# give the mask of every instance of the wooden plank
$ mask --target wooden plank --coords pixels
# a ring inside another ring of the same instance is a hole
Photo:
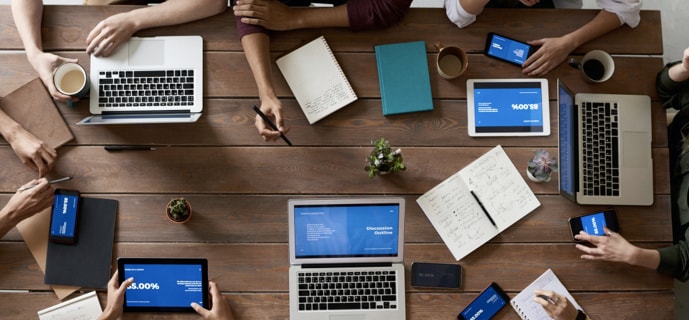
[[[383,30],[356,33],[336,28],[282,32],[276,33],[271,45],[274,50],[281,51],[290,49],[300,42],[312,39],[322,34],[337,51],[371,51],[375,44],[411,41],[425,38],[430,52],[434,51],[432,43],[439,41],[448,44],[460,44],[467,52],[478,53],[483,49],[486,33],[497,32],[524,40],[561,36],[590,21],[600,10],[595,10],[485,9],[474,24],[464,29],[459,29],[447,19],[443,9],[430,9],[412,8],[399,24]],[[42,27],[43,46],[47,50],[81,50],[85,48],[86,36],[97,23],[114,14],[129,11],[137,6],[87,6],[76,10],[71,6],[45,6]],[[641,23],[635,30],[626,26],[578,48],[576,53],[583,53],[592,49],[603,49],[615,54],[662,54],[662,44],[660,12],[643,10],[641,14]],[[215,51],[242,51],[231,9],[222,14],[187,24],[144,30],[135,35],[140,36],[183,35],[201,35],[204,39],[204,49]],[[22,50],[23,46],[16,31],[9,6],[0,6],[0,49]]]
[[[584,261],[580,259],[580,252],[571,243],[563,244],[546,243],[518,244],[514,243],[504,244],[488,243],[458,262],[464,269],[463,291],[479,291],[492,281],[498,282],[506,291],[518,291],[525,287],[548,268],[552,268],[569,290],[591,292],[673,290],[673,278],[653,271],[620,263]],[[223,290],[247,292],[284,292],[288,290],[287,271],[289,267],[287,244],[238,244],[176,243],[169,241],[165,243],[115,243],[113,261],[118,257],[205,257],[209,259],[209,279],[217,282]],[[43,283],[43,274],[38,268],[24,243],[3,243],[0,247],[0,273],[14,276],[0,278],[0,287],[11,290],[47,290],[48,286]],[[412,261],[454,261],[444,244],[405,244],[405,265],[408,273]],[[667,247],[670,243],[644,243],[643,248]],[[407,276],[407,290],[416,291],[410,285]]]
[[[645,293],[627,292],[601,293],[576,293],[572,295],[592,319],[646,319],[669,320],[674,319],[673,294],[668,292],[649,292]],[[423,319],[451,319],[475,298],[478,293],[459,293],[453,291],[442,293],[407,293],[407,320]],[[223,292],[224,297],[231,307],[237,319],[252,319],[281,320],[289,317],[287,294],[259,293],[231,293]],[[60,303],[51,292],[32,292],[30,293],[0,293],[4,307],[0,309],[0,319],[28,319],[36,317],[34,309],[42,309]],[[121,318],[125,320],[146,319],[199,319],[198,314],[173,314],[127,313]],[[506,306],[493,320],[519,320],[519,316],[510,306]],[[98,293],[102,306],[105,306],[105,292]],[[517,293],[510,292],[510,298]]]
[[[76,187],[85,193],[148,193],[154,190],[159,193],[322,194],[422,194],[491,149],[486,147],[431,148],[423,147],[404,148],[403,153],[408,170],[383,178],[370,179],[364,170],[365,158],[370,152],[370,147],[311,148],[307,147],[276,148],[262,147],[161,147],[154,151],[109,153],[99,146],[67,147],[60,148],[60,158],[51,174],[55,176],[73,176],[74,180],[64,183],[64,187]],[[0,172],[0,192],[14,192],[20,184],[35,178],[35,173],[18,161],[10,147],[0,147],[0,161],[7,169]],[[664,148],[654,148],[654,189],[655,194],[669,194],[668,162],[661,159],[667,159],[668,150]],[[533,149],[509,147],[504,149],[524,177],[527,162],[533,155]],[[536,194],[557,194],[558,182],[555,176],[551,183],[528,183]]]

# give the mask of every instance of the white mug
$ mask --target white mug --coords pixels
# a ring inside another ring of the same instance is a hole
[[[580,69],[585,78],[590,81],[598,83],[606,81],[610,79],[614,73],[615,67],[614,61],[611,55],[604,51],[600,50],[592,50],[585,54],[581,60],[581,62],[577,62],[574,58],[570,58],[569,64],[574,67]]]

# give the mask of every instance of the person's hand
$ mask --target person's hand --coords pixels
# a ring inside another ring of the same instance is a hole
[[[683,53],[682,63],[682,67],[683,67],[685,71],[689,72],[689,47],[685,49]]]
[[[57,154],[56,150],[50,147],[43,141],[39,139],[27,131],[23,127],[18,126],[7,139],[18,158],[28,167],[39,173],[39,177],[43,177],[47,172],[51,170],[54,164]]]
[[[107,284],[107,302],[103,312],[98,319],[101,320],[114,320],[119,318],[123,313],[123,309],[124,297],[126,289],[134,282],[134,278],[129,278],[119,284],[118,271],[115,272]]]
[[[291,23],[293,20],[293,14],[290,13],[292,9],[286,5],[278,1],[270,0],[237,0],[233,10],[235,16],[242,17],[241,22],[246,24],[259,25],[271,30],[281,31],[294,29]]]
[[[69,96],[61,93],[55,87],[53,80],[53,73],[56,68],[61,65],[68,62],[77,63],[79,59],[72,59],[61,57],[51,53],[49,53],[40,51],[28,56],[27,57],[32,66],[53,98],[54,99],[63,102],[70,100],[77,102],[78,98]]]
[[[586,241],[590,243],[594,246],[593,248],[580,244],[576,244],[576,248],[586,253],[581,256],[582,259],[589,260],[603,260],[607,261],[631,263],[632,257],[636,248],[619,234],[612,231],[606,227],[603,228],[607,236],[596,236],[590,235],[581,230],[579,234],[575,235],[576,240]]]
[[[33,188],[21,191],[18,190],[10,199],[3,209],[13,213],[17,223],[25,219],[30,217],[48,207],[52,205],[54,190],[45,178],[38,179],[35,179],[25,184],[18,189],[31,186]]]
[[[234,316],[227,302],[221,294],[215,282],[209,280],[209,285],[212,302],[212,309],[208,310],[202,307],[198,304],[194,302],[191,305],[193,309],[205,319],[210,320],[235,320]]]
[[[274,123],[280,131],[273,130],[258,114],[255,117],[255,125],[263,139],[267,141],[274,141],[280,138],[280,133],[286,133],[290,130],[284,127],[284,124],[282,118],[282,108],[279,100],[267,100],[262,102],[260,109],[267,117],[275,119]]]
[[[125,12],[108,17],[97,24],[87,37],[87,47],[86,52],[95,56],[108,56],[113,53],[115,49],[119,47],[123,43],[129,40],[133,34],[137,31],[135,24],[132,20],[128,18],[128,12]]]
[[[539,1],[541,0],[519,0],[520,2],[526,6],[533,6],[541,2]]]
[[[522,66],[522,72],[530,76],[543,76],[567,59],[569,53],[573,50],[571,41],[568,41],[566,37],[558,37],[556,38],[545,38],[537,40],[528,41],[528,44],[535,46],[540,46],[540,48],[527,59]]]
[[[541,305],[546,312],[552,319],[559,320],[573,320],[577,318],[578,311],[568,300],[566,297],[549,290],[536,290],[535,293],[534,301]],[[542,295],[549,298],[538,297]]]

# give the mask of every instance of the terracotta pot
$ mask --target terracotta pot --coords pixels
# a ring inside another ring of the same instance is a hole
[[[169,213],[169,209],[168,211],[169,206],[172,202],[173,201],[179,199],[177,198],[176,198],[169,201],[165,209],[165,216],[172,222],[179,224],[183,224],[190,220],[191,217],[193,212],[192,208],[188,200],[185,199],[185,203],[186,205],[189,209],[189,215],[183,220],[179,220],[181,221],[175,220]]]

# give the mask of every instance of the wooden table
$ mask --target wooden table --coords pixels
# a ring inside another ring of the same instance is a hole
[[[485,10],[474,25],[460,31],[446,19],[443,9],[412,9],[399,25],[382,31],[354,33],[342,29],[304,30],[275,34],[272,44],[275,56],[321,34],[325,35],[360,99],[314,125],[309,125],[277,69],[273,73],[294,148],[281,142],[265,143],[256,132],[252,105],[258,103],[257,91],[241,47],[230,11],[203,21],[178,26],[146,30],[137,35],[203,35],[205,51],[205,113],[197,123],[180,125],[76,126],[76,122],[88,114],[87,100],[70,110],[63,103],[58,106],[77,139],[58,150],[59,160],[49,177],[75,176],[60,187],[80,189],[85,195],[111,198],[120,201],[113,258],[151,256],[197,256],[209,258],[210,278],[217,282],[239,319],[284,319],[288,317],[287,199],[307,197],[364,195],[400,195],[407,199],[405,263],[408,272],[412,261],[454,262],[452,256],[416,203],[416,198],[499,143],[518,167],[523,169],[535,148],[557,149],[556,78],[564,79],[574,91],[646,94],[653,98],[653,153],[655,201],[652,207],[617,207],[624,236],[632,242],[650,248],[671,245],[670,204],[665,113],[658,101],[654,85],[655,74],[663,67],[660,12],[644,10],[639,28],[623,28],[581,47],[573,54],[580,55],[591,49],[603,49],[618,55],[615,76],[604,84],[587,84],[576,70],[563,63],[549,74],[552,135],[545,137],[519,138],[469,138],[466,126],[466,79],[523,77],[519,68],[482,56],[485,35],[489,30],[525,40],[561,35],[589,21],[598,10]],[[673,319],[674,299],[672,278],[652,271],[620,264],[581,261],[569,235],[567,218],[604,208],[600,206],[578,206],[558,195],[556,175],[551,183],[528,183],[543,205],[460,262],[465,273],[461,290],[412,289],[407,279],[407,319],[451,319],[493,280],[513,296],[549,267],[552,268],[593,319]],[[435,111],[386,117],[382,116],[373,45],[425,39],[430,66],[435,56],[434,42],[459,45],[469,52],[470,70],[457,80],[443,80],[431,68],[431,82]],[[2,239],[0,246],[0,289],[30,291],[0,293],[0,318],[35,318],[36,311],[59,302],[48,286],[43,283],[43,275],[15,229]],[[76,57],[88,69],[90,60],[84,52],[86,35],[99,20],[131,7],[72,7],[52,6],[45,8],[42,35],[45,49],[69,57]],[[0,97],[37,76],[27,62],[8,7],[0,5]],[[388,138],[394,146],[402,148],[408,170],[399,174],[369,179],[364,169],[371,139]],[[18,185],[36,176],[18,161],[10,146],[0,143],[0,203],[5,203]],[[196,211],[190,223],[176,226],[163,217],[164,204],[176,194],[189,198]],[[156,146],[157,151],[108,153],[102,146],[117,144]],[[190,315],[159,316],[128,314],[124,318],[196,318]],[[498,319],[519,319],[509,306],[500,312]],[[104,306],[105,293],[98,294]]]

